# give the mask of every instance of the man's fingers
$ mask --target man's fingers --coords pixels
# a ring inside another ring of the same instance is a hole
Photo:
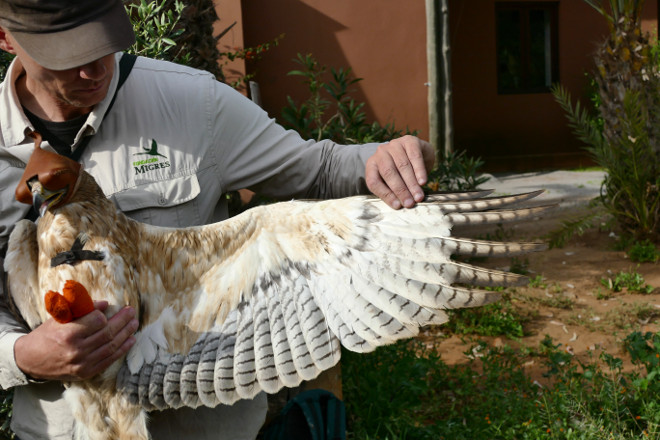
[[[132,334],[119,345],[115,345],[116,340],[99,348],[90,355],[90,366],[92,367],[92,371],[90,371],[90,377],[102,372],[128,352],[135,343],[136,339]]]
[[[69,323],[74,328],[76,328],[75,332],[79,338],[85,339],[95,334],[106,326],[108,321],[103,312],[97,309]]]
[[[367,186],[372,193],[380,198],[391,207],[394,209],[400,209],[402,206],[401,202],[384,181],[380,173],[376,164],[367,162],[367,176],[366,180]]]
[[[399,162],[380,169],[380,175],[384,183],[395,196],[403,207],[410,208],[414,206],[418,191],[417,187],[421,193],[421,189],[415,181],[413,171],[410,163]]]
[[[416,183],[421,186],[426,184],[428,180],[428,170],[433,168],[435,160],[435,153],[429,143],[419,139],[414,138],[417,142],[406,142],[404,146],[406,150],[408,160],[412,166],[416,180]]]
[[[390,152],[396,167],[395,172],[398,176],[400,180],[395,179],[391,182],[397,185],[401,179],[405,186],[398,191],[393,187],[394,192],[398,195],[401,194],[406,197],[412,196],[415,199],[413,203],[408,205],[404,204],[408,208],[413,206],[415,202],[419,202],[423,200],[424,196],[423,190],[420,186],[426,183],[427,175],[423,158],[418,142],[411,142],[405,138],[401,138],[398,142],[394,141],[396,145]],[[390,182],[386,177],[386,184]]]
[[[138,329],[138,322],[135,318],[135,310],[131,307],[125,307],[112,317],[108,321],[107,325],[101,328],[86,339],[86,343],[89,347],[90,353],[87,362],[89,369],[86,374],[94,375],[102,371],[126,353],[134,345],[135,341],[133,334]]]
[[[94,307],[99,310],[103,312],[106,310],[109,304],[108,301],[104,300],[100,300],[96,301],[95,299],[94,303]]]
[[[88,336],[87,341],[92,347],[97,347],[112,341],[119,334],[128,327],[132,330],[131,335],[137,328],[137,321],[134,319],[135,315],[135,310],[131,307],[124,307],[107,321],[107,325],[99,327],[92,333]]]

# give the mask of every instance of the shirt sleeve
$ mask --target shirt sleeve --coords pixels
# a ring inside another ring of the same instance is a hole
[[[14,345],[16,340],[27,333],[26,329],[22,326],[14,316],[9,308],[7,294],[4,289],[5,284],[4,280],[5,274],[3,270],[0,270],[0,275],[2,278],[2,283],[0,283],[0,388],[7,389],[16,386],[28,384],[28,379],[24,373],[20,370],[16,364],[14,353]],[[4,266],[4,259],[0,259],[0,268]]]
[[[24,171],[20,165],[14,166],[10,165],[12,161],[4,150],[0,149],[0,211],[3,215],[0,219],[0,386],[4,389],[28,383],[26,376],[16,365],[14,354],[14,345],[16,340],[28,332],[16,318],[9,308],[7,293],[5,289],[4,256],[10,232],[16,222],[24,218],[29,206],[17,203],[14,199],[14,191],[16,183]]]
[[[214,107],[209,125],[213,128],[210,137],[216,144],[217,160],[222,172],[223,186],[228,190],[247,188],[262,194],[278,198],[333,198],[368,193],[365,178],[365,163],[378,147],[376,143],[360,145],[341,145],[327,140],[318,142],[302,139],[298,133],[292,130],[286,130],[272,119],[258,106],[226,85],[217,82],[212,89]]]

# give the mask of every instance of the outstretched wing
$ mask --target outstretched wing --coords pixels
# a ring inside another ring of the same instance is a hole
[[[140,264],[136,278],[140,289],[144,323],[136,343],[118,377],[118,386],[146,408],[229,404],[241,398],[253,398],[259,391],[275,392],[284,386],[295,386],[338,363],[341,345],[361,353],[417,334],[420,326],[447,322],[446,309],[481,306],[497,299],[499,294],[469,287],[475,285],[515,285],[526,282],[523,276],[487,270],[454,261],[451,255],[513,255],[545,248],[539,243],[495,243],[450,237],[454,225],[498,223],[534,216],[542,208],[502,209],[537,196],[540,192],[500,198],[483,198],[482,192],[430,196],[414,209],[393,211],[377,198],[359,197],[319,202],[287,202],[256,208],[227,221],[205,227],[174,230],[146,227],[141,237]]]

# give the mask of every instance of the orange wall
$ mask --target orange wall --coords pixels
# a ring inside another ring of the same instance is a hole
[[[299,77],[288,77],[285,73],[299,67],[292,61],[298,53],[312,53],[321,64],[331,67],[352,67],[354,75],[365,79],[355,85],[354,99],[366,102],[365,109],[370,120],[376,119],[382,123],[393,122],[399,128],[420,129],[420,136],[428,137],[427,89],[424,84],[427,80],[425,2],[420,0],[243,0],[242,4],[245,44],[250,47],[269,41],[282,33],[286,34],[279,46],[271,49],[257,63],[248,63],[248,70],[253,71],[260,86],[263,106],[274,117],[278,117],[286,101],[286,96],[291,95],[301,100],[306,96],[306,89]]]
[[[298,52],[313,54],[321,64],[336,67],[352,67],[354,74],[365,79],[356,85],[355,99],[366,102],[365,109],[370,119],[376,118],[380,123],[394,122],[398,128],[408,127],[420,130],[420,137],[428,137],[426,37],[425,1],[419,0],[219,0],[220,4],[240,5],[242,10],[244,45],[253,46],[270,41],[282,33],[286,34],[280,45],[265,53],[259,61],[248,63],[247,69],[260,85],[263,107],[274,117],[279,117],[288,94],[300,101],[306,97],[307,90],[299,77],[289,77],[285,73],[298,67],[292,60]],[[550,93],[519,95],[498,95],[495,54],[495,0],[449,0],[453,99],[452,97],[455,148],[486,159],[486,168],[494,171],[568,167],[590,164],[585,152],[568,127],[565,116]],[[582,0],[561,0],[559,8],[559,52],[560,82],[574,97],[584,99],[587,82],[585,75],[593,66],[592,55],[598,42],[602,41],[607,31],[604,19]],[[658,16],[658,0],[646,0],[643,23],[645,30],[655,33]]]
[[[456,148],[465,149],[472,155],[478,155],[485,159],[487,167],[496,170],[531,169],[547,167],[575,166],[587,163],[581,143],[575,139],[567,125],[564,114],[550,93],[513,95],[498,95],[495,52],[495,0],[450,0],[452,55],[453,109]],[[570,91],[573,97],[584,100],[587,83],[585,73],[593,68],[592,55],[598,42],[602,41],[607,31],[604,19],[583,1],[562,0],[559,7],[559,82]],[[646,1],[645,16],[648,25],[655,24],[657,19],[657,1]]]
[[[219,19],[216,23],[214,29],[214,35],[218,35],[223,32],[234,23],[236,23],[218,42],[218,49],[222,52],[230,52],[238,48],[244,48],[244,38],[243,19],[240,0],[215,0],[215,8]],[[240,59],[229,61],[225,59],[220,60],[227,83],[231,83],[244,76],[246,72],[246,68],[244,60]],[[246,87],[238,88],[242,93],[246,94]]]

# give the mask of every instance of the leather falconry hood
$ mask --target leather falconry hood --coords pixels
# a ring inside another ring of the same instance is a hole
[[[74,189],[81,171],[81,165],[78,163],[66,157],[50,151],[41,148],[42,136],[37,132],[33,132],[28,135],[35,139],[35,148],[26,166],[25,170],[15,191],[15,197],[19,202],[32,205],[32,194],[27,181],[37,176],[39,181],[45,189],[52,191],[56,191],[67,188],[66,195],[64,198],[51,208],[55,208],[63,205],[67,203],[74,193]]]

